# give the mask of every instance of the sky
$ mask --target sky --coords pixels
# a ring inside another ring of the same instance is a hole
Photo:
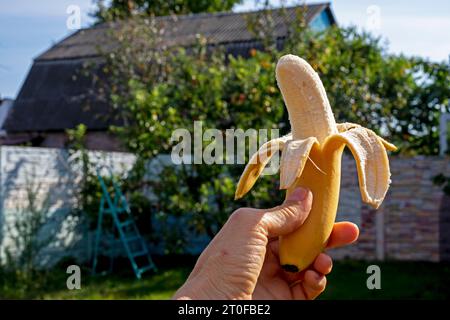
[[[87,27],[93,22],[89,14],[93,11],[92,0],[17,0],[11,1],[1,0],[0,5],[0,97],[15,98],[30,68],[34,58],[65,37],[76,31],[74,28],[78,27],[78,20],[74,18],[78,7],[80,11],[79,27]],[[367,30],[383,38],[388,44],[389,52],[426,57],[433,61],[448,61],[450,53],[450,0],[444,0],[369,0],[330,0],[332,9],[339,25],[343,26],[354,25],[361,29]],[[255,9],[254,0],[244,0],[244,3],[236,7],[235,11],[247,11]],[[272,0],[271,4],[276,7],[283,3],[290,6],[300,1],[282,0]],[[306,1],[306,3],[314,3],[322,1]]]

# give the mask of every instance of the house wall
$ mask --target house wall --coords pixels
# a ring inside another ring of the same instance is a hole
[[[91,131],[86,134],[85,141],[86,147],[91,150],[114,151],[119,151],[123,150],[120,142],[118,138],[109,133],[105,131]],[[68,142],[67,134],[60,132],[54,133],[46,133],[43,140],[38,147],[51,148],[65,148]]]
[[[432,177],[440,173],[450,172],[450,164],[449,157],[415,157],[411,158],[391,157],[392,184],[385,200],[379,210],[375,211],[361,202],[355,162],[350,155],[345,154],[342,165],[342,185],[337,220],[342,221],[346,220],[354,222],[360,227],[361,233],[357,243],[343,248],[331,250],[330,254],[337,259],[349,258],[375,260],[385,259],[438,261],[449,260],[450,254],[450,222],[449,197],[431,182]],[[51,232],[56,232],[58,241],[51,247],[51,255],[54,259],[67,255],[77,257],[81,260],[89,259],[92,242],[92,238],[84,224],[77,221],[66,221],[65,217],[73,205],[73,199],[76,193],[74,181],[79,178],[79,171],[67,165],[67,153],[60,149],[21,147],[0,147],[0,229],[1,249],[8,245],[8,238],[5,232],[5,225],[13,220],[18,211],[18,206],[24,203],[26,196],[26,186],[39,183],[39,193],[42,199],[50,194],[51,211],[62,218],[56,220]],[[134,160],[132,155],[124,153],[108,153],[92,152],[99,162],[112,166],[114,170],[120,171],[130,167]],[[69,222],[79,225],[79,229],[68,231]]]

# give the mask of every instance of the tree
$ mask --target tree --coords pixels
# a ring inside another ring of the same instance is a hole
[[[337,120],[359,123],[374,130],[397,145],[400,153],[412,155],[437,155],[439,151],[438,129],[440,113],[450,111],[449,104],[450,88],[448,84],[450,80],[450,66],[448,62],[436,63],[422,58],[388,54],[387,47],[383,46],[380,38],[374,37],[368,33],[360,33],[354,28],[341,29],[334,26],[319,36],[307,31],[294,33],[284,51],[296,53],[310,62],[320,75]]]
[[[243,168],[239,165],[203,164],[167,166],[151,180],[145,174],[145,164],[161,154],[170,154],[175,143],[170,138],[175,129],[184,128],[193,133],[193,121],[203,121],[203,128],[216,128],[224,131],[229,128],[256,129],[280,128],[283,134],[289,130],[287,114],[275,81],[275,64],[282,54],[291,53],[304,57],[320,75],[338,122],[354,122],[369,127],[396,144],[404,154],[437,154],[439,140],[435,138],[439,111],[449,111],[449,67],[447,63],[432,63],[426,60],[388,54],[380,39],[352,28],[331,28],[319,34],[304,27],[294,28],[281,51],[269,44],[265,51],[250,50],[250,58],[225,56],[220,47],[209,53],[205,40],[199,37],[198,44],[187,52],[182,48],[166,48],[160,44],[163,37],[149,18],[135,19],[113,34],[116,51],[105,54],[105,66],[106,82],[101,86],[108,99],[125,121],[125,126],[112,128],[123,140],[129,151],[137,155],[139,160],[133,175],[137,186],[150,188],[157,199],[153,207],[163,219],[175,215],[189,215],[189,223],[183,227],[193,226],[197,231],[212,236],[233,210],[239,206],[269,207],[281,202],[283,194],[277,188],[278,180],[276,174],[261,179],[247,197],[237,202],[233,200],[234,188]],[[203,141],[205,147],[211,141]]]
[[[107,21],[127,18],[136,14],[140,14],[158,16],[163,16],[171,14],[183,14],[207,12],[212,12],[227,11],[231,10],[234,5],[242,2],[242,0],[113,0],[106,4],[104,0],[97,0],[97,9],[93,15],[100,21]]]

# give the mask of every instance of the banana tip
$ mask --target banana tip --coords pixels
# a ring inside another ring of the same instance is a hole
[[[300,270],[297,266],[289,264],[284,264],[283,266],[282,264],[282,269],[288,272],[292,273],[296,273],[300,271]]]

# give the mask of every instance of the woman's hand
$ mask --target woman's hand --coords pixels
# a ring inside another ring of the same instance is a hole
[[[292,232],[302,225],[309,213],[312,203],[312,193],[302,188],[297,188],[282,205],[271,209],[242,208],[235,211],[220,231],[200,256],[192,272],[185,283],[174,295],[173,299],[314,299],[326,288],[326,275],[332,271],[332,259],[324,253],[319,254],[309,269],[297,274],[287,273],[281,269],[278,256],[278,237]],[[346,245],[355,241],[359,233],[357,226],[349,222],[335,223],[327,248]]]

